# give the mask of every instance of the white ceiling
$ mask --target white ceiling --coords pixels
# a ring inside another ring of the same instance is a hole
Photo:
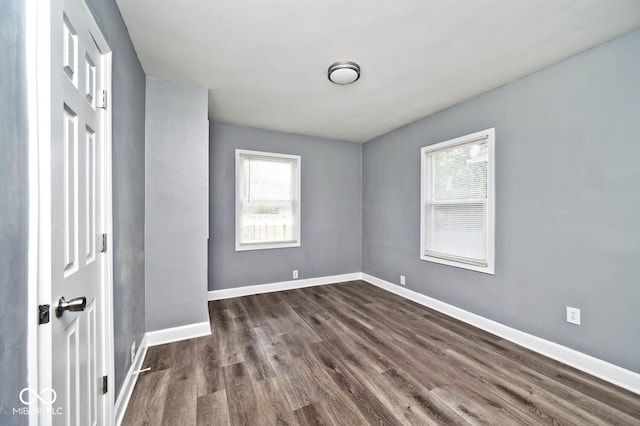
[[[144,69],[148,76],[207,87],[209,91],[209,118],[216,121],[336,139],[364,142],[389,131],[557,62],[574,54],[640,27],[640,0],[628,0],[314,0],[117,0]],[[358,62],[362,69],[361,79],[349,86],[338,86],[328,82],[327,67],[340,59]]]

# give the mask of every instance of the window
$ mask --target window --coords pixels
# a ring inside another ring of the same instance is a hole
[[[422,148],[421,152],[422,160],[421,174],[422,178],[421,193],[421,246],[420,259],[491,274],[494,274],[494,128],[480,132]]]
[[[236,251],[291,247],[300,246],[300,156],[241,150],[236,150]]]

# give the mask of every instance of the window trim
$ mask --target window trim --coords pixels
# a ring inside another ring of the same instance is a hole
[[[235,251],[244,251],[285,248],[300,247],[301,243],[301,176],[302,172],[301,165],[301,155],[296,155],[239,149],[235,149]],[[278,159],[295,160],[296,162],[295,180],[296,188],[296,197],[294,211],[296,217],[295,222],[296,227],[293,241],[241,244],[240,239],[240,217],[242,210],[241,206],[240,185],[241,179],[240,175],[242,155],[247,155],[259,157],[269,157]]]
[[[420,259],[427,261],[493,275],[495,274],[495,128],[491,128],[421,148],[421,171],[420,202]],[[472,142],[482,138],[487,138],[487,197],[486,201],[487,213],[487,266],[478,265],[457,261],[451,258],[443,258],[426,255],[426,206],[428,186],[427,177],[428,166],[427,161],[427,154],[436,151]]]

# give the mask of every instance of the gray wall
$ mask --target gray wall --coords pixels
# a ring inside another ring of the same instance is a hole
[[[115,357],[115,372],[116,396],[120,389],[130,364],[130,348],[134,339],[139,345],[144,333],[144,134],[145,106],[145,76],[119,11],[114,0],[86,0],[113,53],[112,133],[113,149],[113,193],[114,305]]]
[[[398,284],[400,274],[406,275],[408,288],[497,321],[640,373],[640,244],[640,189],[640,31],[636,31],[541,71],[378,138],[364,145],[363,235],[363,271]],[[496,274],[492,276],[419,260],[419,221],[420,147],[491,127],[496,127]],[[582,326],[565,323],[566,305],[582,309]]]
[[[323,139],[217,123],[211,126],[210,137],[210,216],[211,238],[209,245],[209,289],[213,290],[291,280],[293,270],[298,269],[300,279],[361,271],[361,144]],[[301,183],[301,247],[235,252],[235,152],[236,148],[300,155],[302,168]]]
[[[146,134],[146,189],[145,193],[146,213],[145,230],[146,330],[150,331],[208,321],[207,292],[208,186],[208,94],[206,88],[192,87],[155,79],[147,79]]]
[[[1,59],[0,86],[0,369],[2,376],[0,383],[0,425],[28,424],[28,416],[12,415],[12,409],[23,407],[18,397],[20,390],[27,386],[27,312],[34,312],[27,307],[27,243],[28,221],[28,161],[27,150],[28,142],[25,55],[25,0],[1,0],[0,5],[0,55]]]

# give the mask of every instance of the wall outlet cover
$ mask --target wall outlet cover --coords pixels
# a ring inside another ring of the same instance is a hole
[[[298,279],[298,270],[293,270],[293,279]]]
[[[133,363],[135,357],[136,349],[136,341],[133,341],[131,348],[131,362]]]
[[[400,284],[402,285],[406,285],[406,280],[404,275],[400,275]]]
[[[577,325],[581,325],[581,314],[580,309],[572,307],[567,306],[566,309],[566,318],[567,322],[573,324]]]

